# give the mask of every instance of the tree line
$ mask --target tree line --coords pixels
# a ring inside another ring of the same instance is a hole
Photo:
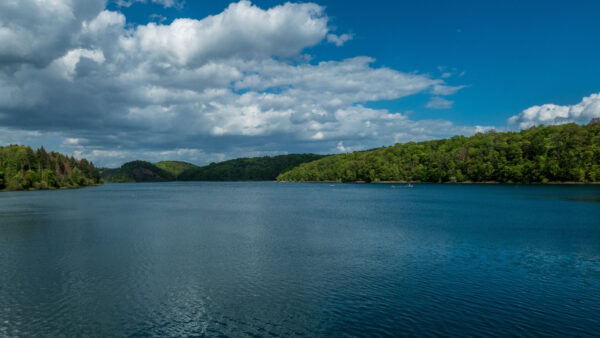
[[[35,151],[28,146],[16,145],[12,145],[4,147],[0,146],[0,190],[33,190],[42,189],[75,188],[101,183],[98,169],[94,167],[93,163],[83,159],[79,160],[56,152],[48,152],[42,147]]]
[[[324,155],[308,154],[291,154],[271,157],[267,156],[250,158],[240,158],[216,163],[212,163],[206,166],[190,168],[182,172],[176,179],[180,181],[262,181],[275,180],[278,175],[289,170],[303,163],[314,161],[324,157]]]
[[[587,125],[567,124],[555,126],[539,126],[516,132],[494,132],[478,133],[470,137],[456,136],[446,139],[421,142],[411,142],[365,151],[334,155],[312,162],[303,164],[278,176],[279,181],[311,181],[370,182],[393,181],[430,182],[478,182],[493,181],[507,183],[596,182],[600,181],[600,124],[596,119]]]

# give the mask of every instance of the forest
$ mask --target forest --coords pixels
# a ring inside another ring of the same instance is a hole
[[[4,147],[0,146],[0,190],[31,190],[84,187],[101,183],[98,169],[90,162],[85,159],[78,160],[56,152],[48,152],[42,147],[35,151],[28,146],[16,145],[12,145]]]
[[[187,162],[179,161],[161,161],[154,164],[155,166],[172,174],[176,179],[182,173],[186,170],[199,167],[195,165]]]
[[[120,168],[112,169],[102,169],[100,175],[107,182],[117,183],[138,182],[164,182],[176,180],[176,175],[168,170],[163,169],[156,164],[144,161],[137,160],[123,164]]]
[[[485,133],[478,133],[470,137],[456,136],[447,139],[419,142],[411,142],[369,150],[330,156],[314,162],[303,164],[278,176],[278,181],[318,181],[363,182],[401,181],[412,182],[489,182],[512,183],[585,182],[600,182],[600,123],[595,119],[587,125],[569,124],[553,126],[539,126],[516,132],[496,132],[492,130]]]
[[[101,169],[101,176],[105,181],[117,183],[130,182],[154,182],[177,181],[260,181],[275,180],[278,175],[301,164],[322,158],[325,155],[305,154],[291,154],[271,157],[267,156],[250,158],[240,158],[202,166],[197,166],[190,163],[178,161],[164,161],[153,163],[138,160],[125,163],[119,168],[113,169],[107,168]]]
[[[245,158],[240,158],[217,163],[212,163],[206,166],[187,169],[176,178],[181,181],[260,181],[275,180],[278,175],[287,171],[303,163],[309,162],[323,158],[325,155],[307,154],[291,154],[271,157],[267,156],[263,157]]]

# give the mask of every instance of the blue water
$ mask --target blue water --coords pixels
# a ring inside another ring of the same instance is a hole
[[[286,336],[509,335],[600,335],[600,186],[448,185],[415,185],[413,189],[400,185],[266,183],[183,183],[113,184],[76,190],[0,193],[0,336],[130,336],[169,335]]]

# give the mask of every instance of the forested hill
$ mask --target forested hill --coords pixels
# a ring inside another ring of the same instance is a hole
[[[519,132],[498,132],[479,133],[471,137],[457,136],[447,139],[422,142],[412,142],[361,152],[356,152],[330,156],[314,162],[304,164],[278,176],[278,181],[316,181],[369,182],[392,181],[439,182],[482,182],[491,181],[511,183],[584,182],[600,182],[600,123],[590,123],[589,125],[565,124],[566,125],[533,127]]]
[[[55,152],[47,152],[43,147],[35,151],[30,147],[18,145],[12,145],[5,147],[0,146],[0,190],[29,190],[83,187],[100,183],[99,171],[93,164],[85,159],[78,160]]]
[[[101,176],[105,181],[117,183],[132,182],[163,182],[176,180],[176,175],[168,171],[161,168],[154,164],[149,162],[136,160],[123,164],[121,168],[113,169],[102,169]]]
[[[291,154],[271,157],[267,156],[263,157],[247,158],[242,158],[216,163],[212,163],[207,166],[199,167],[186,170],[178,176],[178,180],[185,181],[258,181],[275,180],[278,175],[287,171],[303,163],[309,162],[323,158],[326,155],[306,154]]]
[[[313,161],[324,157],[324,155],[306,154],[293,154],[270,157],[240,158],[200,167],[186,162],[174,161],[165,161],[154,163],[143,161],[134,161],[126,163],[120,168],[114,169],[102,169],[101,177],[108,182],[153,182],[178,181],[252,181],[275,180],[278,175],[297,166],[302,163]]]
[[[162,161],[160,162],[154,163],[154,165],[172,174],[177,178],[180,174],[186,170],[194,168],[198,168],[199,167],[195,165],[190,163],[179,161]]]

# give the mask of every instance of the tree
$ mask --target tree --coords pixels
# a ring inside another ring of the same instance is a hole
[[[11,177],[10,179],[7,183],[6,186],[7,190],[23,190],[24,188],[25,180],[22,174],[20,172]]]
[[[0,165],[0,190],[3,190],[5,187],[5,181],[4,177],[5,173],[3,168]]]
[[[25,172],[25,178],[23,187],[26,189],[35,187],[37,183],[38,185],[39,183],[39,177],[36,172],[30,169]]]

